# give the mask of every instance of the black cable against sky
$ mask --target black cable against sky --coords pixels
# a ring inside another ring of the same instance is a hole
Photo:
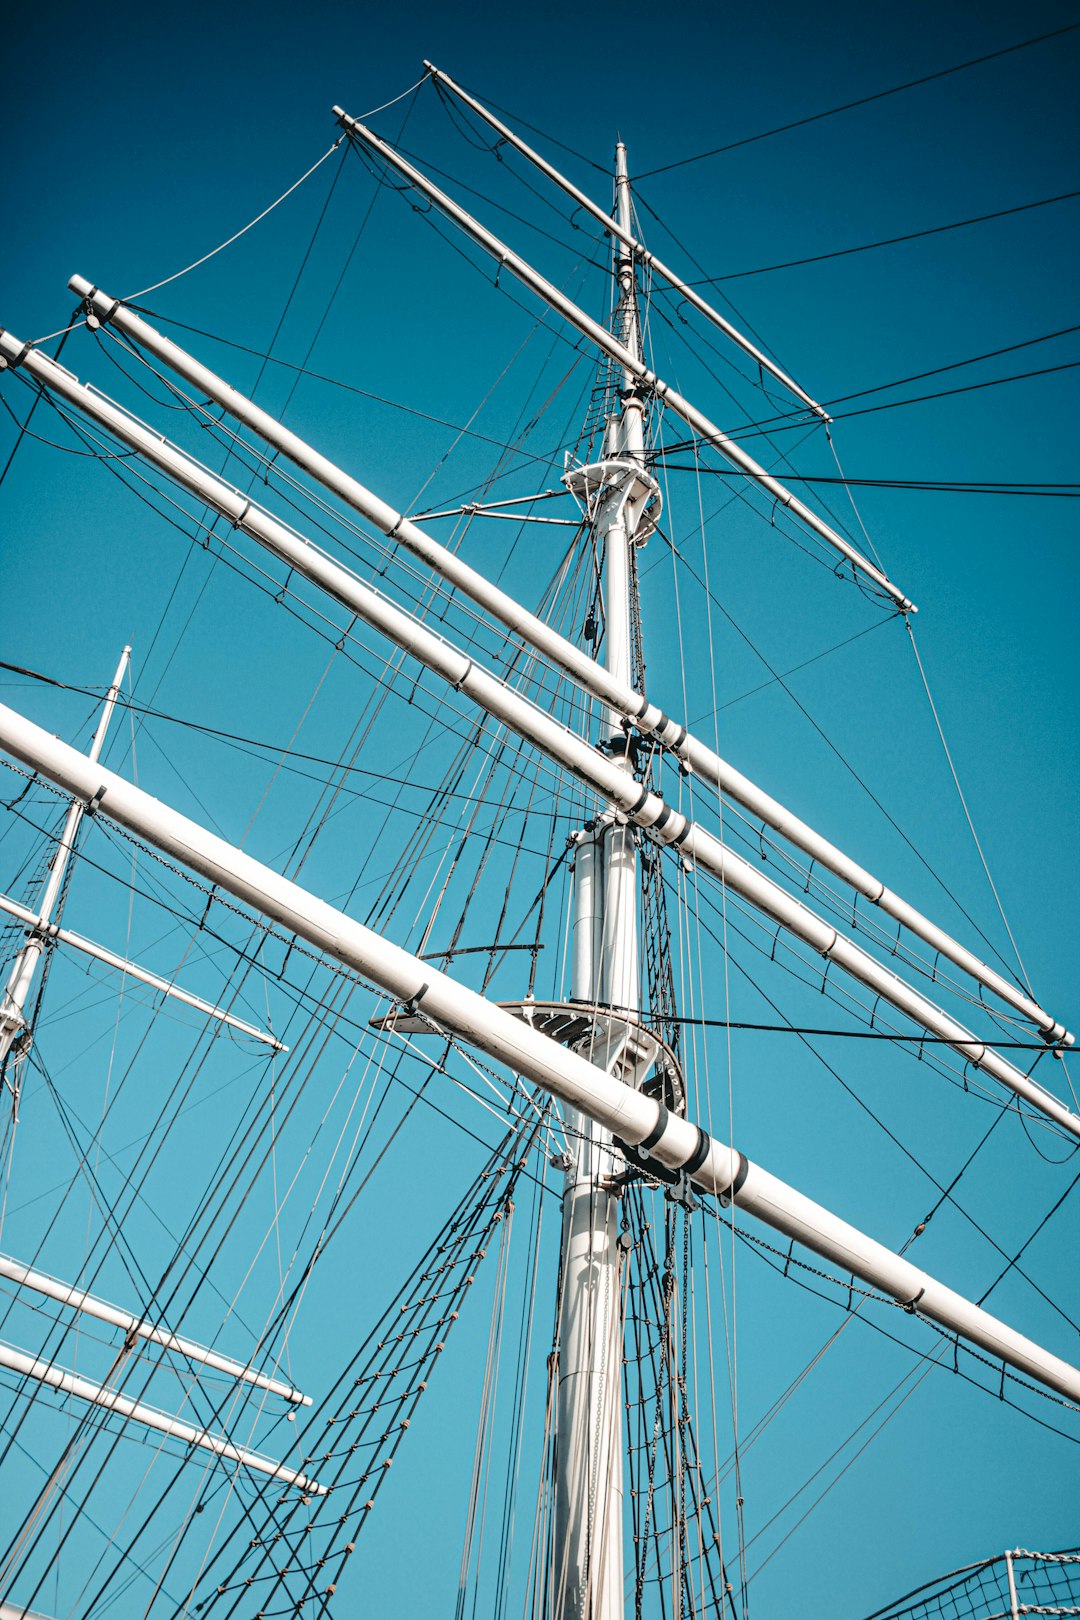
[[[1080,197],[1080,191],[1071,191],[1063,194],[1037,200],[984,214],[875,241],[824,253],[706,278],[687,283],[690,287],[710,285],[830,260],[951,231]]]
[[[940,79],[1058,37],[1080,28],[1078,22],[978,57],[828,109],[691,156],[643,172],[636,176],[638,180],[661,174],[824,119]]]
[[[842,396],[834,397],[830,404],[835,405],[921,380],[1005,354],[1036,345],[1080,330],[1080,326],[1074,325],[955,362],[940,366],[915,374],[910,374],[887,383],[877,385]]]
[[[1008,376],[960,386],[927,394],[875,405],[860,407],[853,410],[834,414],[833,421],[936,399],[962,393],[979,390],[1075,368],[1080,365],[1080,359]],[[791,426],[805,426],[804,422],[788,424]],[[743,430],[739,430],[731,437],[738,437]]]
[[[833,475],[800,475],[784,473],[785,482],[809,485],[838,485],[848,488],[874,488],[936,493],[949,493],[1041,498],[1080,498],[1080,484],[1063,482],[1002,482],[970,480],[843,478]],[[665,466],[669,471],[687,471],[721,477],[739,478],[746,476],[734,467],[706,468],[694,463],[672,461],[663,455],[656,458],[656,464]]]
[[[1080,367],[1080,359],[1047,367],[902,399],[831,414],[830,421],[835,421],[988,388]],[[726,436],[735,441],[762,431],[770,433],[797,428],[804,429],[808,426],[805,414],[793,413],[791,418],[767,418],[757,423],[731,429]],[[673,442],[664,452],[669,455],[690,450],[699,442],[696,438]],[[901,385],[893,382],[844,397],[855,398]],[[701,471],[712,474],[719,470],[702,466]],[[824,401],[827,408],[838,401]]]

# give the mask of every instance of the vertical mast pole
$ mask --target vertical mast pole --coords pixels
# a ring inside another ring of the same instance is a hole
[[[623,1534],[622,1313],[618,1193],[612,1181],[622,1167],[609,1133],[580,1114],[572,1119],[573,1156],[564,1188],[562,1290],[560,1305],[554,1531],[550,1607],[551,1620],[623,1620]],[[638,998],[637,861],[633,829],[609,813],[579,841],[575,862],[572,993],[575,1000],[635,1012]],[[644,464],[643,406],[633,376],[623,370],[621,391],[607,422],[603,450],[604,475],[595,522],[603,551],[606,666],[618,679],[631,679],[630,559],[636,504],[633,499],[634,469]],[[637,358],[640,350],[634,265],[621,241],[614,242],[620,338]],[[633,769],[622,715],[607,711],[605,745],[629,774]],[[620,141],[615,155],[618,222],[629,233],[630,203],[625,148]],[[603,1049],[589,1055],[604,1063]]]
[[[0,1004],[0,1066],[5,1062],[13,1045],[26,1027],[25,1009],[39,961],[44,953],[48,927],[60,896],[75,841],[86,807],[80,800],[73,800],[68,811],[61,836],[53,856],[38,908],[37,923],[26,939],[12,965]],[[130,657],[131,647],[127,646],[123,651],[114,677],[101,711],[88,758],[96,763],[101,754]]]

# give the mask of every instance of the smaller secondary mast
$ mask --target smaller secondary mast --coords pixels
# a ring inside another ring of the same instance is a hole
[[[0,895],[0,910],[28,924],[27,936],[12,965],[0,1005],[0,1066],[14,1050],[16,1062],[28,1051],[31,1033],[25,1010],[40,962],[51,942],[59,941],[277,1049],[284,1049],[272,1036],[60,926],[53,918],[62,904],[65,881],[82,821],[93,802],[74,795],[69,805],[60,839],[54,852],[38,908],[34,911]],[[171,1416],[93,1380],[5,1344],[0,1344],[0,1366],[22,1377],[50,1387],[304,1491],[323,1495],[324,1489],[302,1474],[214,1433]],[[113,1379],[137,1341],[147,1342],[302,1407],[312,1402],[291,1385],[171,1331],[5,1255],[0,1255],[0,1278],[124,1331],[125,1341],[113,1373]],[[92,768],[98,765],[130,660],[131,645],[124,648],[106,697],[86,760]],[[19,1082],[18,1067],[11,1081],[16,1124],[18,1120]]]
[[[49,928],[60,897],[77,835],[86,810],[86,804],[75,798],[70,805],[59,841],[51,861],[34,928],[17,954],[11,968],[0,1005],[0,1070],[16,1042],[27,1033],[25,1008],[39,963],[45,951]],[[124,648],[102,709],[88,756],[93,764],[100,758],[118,697],[130,660],[131,648],[129,644]]]
[[[33,910],[0,893],[0,911],[27,925],[27,935],[11,967],[0,1007],[0,1073],[13,1047],[17,1058],[25,1054],[31,1036],[24,1011],[41,960],[49,943],[60,943],[278,1051],[288,1050],[276,1038],[248,1022],[78,934],[61,927],[53,916],[62,902],[65,879],[81,823],[88,807],[77,800],[71,802],[38,908]],[[103,706],[88,757],[93,764],[99,761],[130,660],[131,645],[125,647]],[[11,1085],[18,1111],[18,1079]]]

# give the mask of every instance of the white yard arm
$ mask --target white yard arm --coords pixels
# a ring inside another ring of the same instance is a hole
[[[0,893],[0,911],[26,924],[34,939],[55,941],[95,960],[153,989],[278,1051],[288,1051],[286,1047],[270,1034],[182,988],[173,981],[165,979],[72,931],[51,923],[42,922],[41,914]]]
[[[214,401],[488,612],[578,682],[591,696],[617,710],[640,730],[675,751],[701,779],[711,783],[922,940],[1032,1022],[1046,1043],[1071,1045],[1074,1037],[1047,1011],[749,779],[626,682],[617,677],[412,522],[127,307],[76,274],[68,284],[97,319],[109,323],[188,382],[198,395]]]
[[[719,451],[728,461],[788,510],[802,525],[843,556],[906,613],[915,611],[914,605],[888,577],[758,463],[699,410],[654,373],[603,326],[589,316],[365,126],[335,106],[334,113],[345,132],[368,146],[439,208],[453,222],[520,281],[534,292],[685,422],[699,436]]]
[[[288,1383],[258,1371],[251,1366],[148,1322],[144,1318],[113,1305],[75,1286],[37,1270],[9,1256],[0,1254],[0,1277],[56,1301],[64,1306],[119,1328],[125,1333],[156,1344],[173,1353],[281,1397],[293,1404],[308,1406],[313,1402]]]
[[[117,775],[106,770],[6,706],[0,705],[0,748],[139,837],[335,961],[370,980],[398,1002],[422,1012],[437,1029],[453,1033],[590,1118],[627,1143],[643,1149],[668,1168],[685,1171],[704,1191],[732,1199],[743,1210],[978,1347],[981,1351],[1074,1402],[1080,1402],[1080,1371],[1038,1346],[913,1265],[750,1162],[741,1154],[638,1090],[634,1090],[493,1003],[318,898]]]
[[[435,82],[453,93],[499,134],[502,140],[514,147],[575,202],[577,206],[595,218],[608,233],[622,243],[636,259],[665,281],[713,325],[723,332],[764,370],[776,379],[823,421],[831,420],[822,406],[814,401],[793,379],[643,245],[625,228],[557,170],[482,104],[466,92],[446,73],[425,60],[424,65]]]
[[[971,1065],[991,1075],[1071,1134],[1080,1137],[1080,1119],[1054,1096],[789,893],[756,866],[727,848],[721,840],[667,805],[660,795],[636,783],[617,760],[606,756],[477,663],[473,658],[436,634],[192,458],[43,355],[0,331],[0,358],[15,357],[52,390],[99,423],[297,572],[410,654],[447,683],[596,790],[659,843],[672,846],[821,955],[842,968],[963,1056]]]
[[[196,1447],[314,1495],[327,1495],[327,1488],[261,1454],[235,1444],[223,1437],[175,1418],[143,1402],[132,1399],[95,1381],[60,1367],[51,1361],[39,1359],[0,1343],[0,1367],[85,1401]]]

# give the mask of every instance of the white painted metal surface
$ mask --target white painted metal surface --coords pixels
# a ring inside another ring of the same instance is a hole
[[[624,1611],[623,1445],[622,1368],[624,1330],[619,1196],[615,1181],[623,1166],[609,1130],[578,1112],[567,1123],[572,1156],[563,1192],[563,1241],[558,1339],[554,1525],[551,1577],[552,1613],[568,1620],[619,1620]],[[636,830],[616,817],[610,806],[600,827],[579,848],[575,876],[574,934],[591,943],[590,958],[575,959],[573,999],[636,1012],[639,998]],[[629,686],[631,670],[629,584],[634,468],[644,466],[641,402],[623,391],[607,423],[596,519],[603,569],[606,666],[615,679]],[[629,346],[637,350],[637,310],[633,264],[616,254],[614,270]],[[633,779],[620,710],[607,711],[607,742],[623,750],[611,756],[630,783]],[[625,148],[619,143],[616,176],[620,218],[629,217]],[[593,1060],[610,1067],[598,1050]]]
[[[268,1033],[226,1011],[183,989],[173,981],[162,978],[72,931],[53,924],[43,924],[40,914],[5,895],[0,895],[0,911],[25,923],[38,934],[81,953],[178,1001],[211,1018],[221,1022],[278,1051],[284,1052],[289,1049]]]
[[[143,1402],[132,1399],[97,1382],[57,1366],[54,1362],[34,1358],[0,1342],[0,1367],[112,1412],[196,1447],[314,1495],[326,1495],[327,1490],[304,1475],[247,1448],[235,1445],[223,1437],[170,1416]]]
[[[298,534],[126,412],[91,389],[46,356],[19,343],[9,332],[0,331],[0,358],[23,364],[40,382],[98,422],[293,568],[407,651],[451,685],[616,804],[621,815],[649,831],[658,843],[674,846],[773,921],[844,970],[962,1056],[972,1066],[990,1075],[1071,1134],[1080,1138],[1080,1119],[1054,1096],[789,893],[756,866],[730,850],[718,838],[666,805],[658,794],[638,789],[622,768],[476,663],[472,658],[418,622]]]
[[[424,65],[434,80],[447,88],[497,132],[501,138],[520,152],[626,248],[636,261],[644,265],[665,281],[713,325],[722,331],[760,367],[778,381],[823,421],[832,421],[823,407],[817,403],[786,373],[633,236],[629,220],[614,219],[564,176],[482,104],[466,92],[446,73],[425,59]]]
[[[1006,1550],[1005,1557],[1010,1605],[1010,1620],[1019,1620],[1020,1612],[1013,1562],[1014,1554],[1011,1550]]]
[[[296,1405],[312,1405],[311,1398],[302,1394],[291,1385],[189,1339],[153,1325],[141,1317],[100,1299],[90,1293],[35,1269],[9,1256],[0,1254],[0,1277],[56,1301],[69,1308],[117,1327],[125,1333],[158,1345],[173,1353],[281,1397]]]
[[[39,906],[36,931],[27,938],[14,959],[0,1005],[0,1064],[25,1029],[25,1007],[41,959],[46,949],[45,934],[61,892],[79,828],[85,812],[85,805],[76,801],[69,808],[61,835],[51,861]],[[89,754],[90,760],[97,760],[102,752],[117,699],[130,658],[131,646],[126,646],[123,650],[96,727]]]
[[[524,261],[378,137],[338,107],[333,112],[346,132],[362,141],[408,180],[490,255],[592,341],[595,346],[629,371],[639,384],[650,391],[691,428],[819,538],[847,559],[853,568],[866,576],[905,613],[915,611],[914,604],[873,564],[761,466],[698,409],[632,355],[621,343]]]
[[[855,1275],[1071,1401],[1080,1403],[1080,1371],[1021,1335],[940,1282],[682,1118],[667,1113],[656,1100],[621,1083],[504,1010],[310,894],[297,885],[70,747],[6,706],[0,704],[0,747],[85,802],[99,795],[99,814],[118,823],[328,956],[369,979],[397,1001],[416,1004],[437,1027],[452,1032],[632,1144],[646,1144],[653,1157],[669,1168],[680,1169],[706,1149],[692,1180],[709,1193],[732,1197],[739,1208],[827,1259],[843,1274]]]
[[[188,381],[198,397],[213,400],[468,596],[536,650],[552,660],[598,701],[608,703],[618,714],[677,753],[701,780],[712,784],[866,899],[984,986],[1035,1025],[1048,1045],[1073,1045],[1074,1036],[1031,997],[974,954],[738,770],[634,688],[591,657],[350,476],[135,313],[76,274],[68,284],[100,320],[106,321]]]

